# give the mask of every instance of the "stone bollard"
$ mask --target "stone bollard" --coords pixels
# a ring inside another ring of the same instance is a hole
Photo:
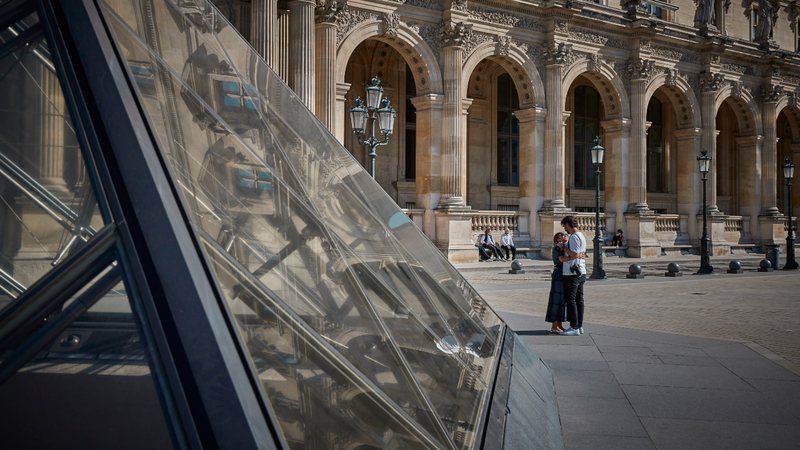
[[[508,271],[509,274],[524,274],[525,270],[522,269],[522,264],[516,259],[511,262],[511,267]]]
[[[734,260],[729,263],[729,268],[726,273],[733,274],[739,274],[743,273],[741,262]]]
[[[667,268],[667,272],[665,272],[665,276],[668,277],[679,277],[683,275],[681,272],[680,265],[674,262],[673,262],[669,264]]]
[[[771,272],[774,270],[770,261],[766,259],[760,260],[758,272]]]
[[[629,272],[626,276],[626,278],[631,279],[643,279],[644,275],[642,274],[642,270],[640,265],[636,264],[633,264],[629,266]]]
[[[773,269],[777,269],[779,265],[779,261],[780,249],[778,245],[774,244],[766,244],[765,247],[766,247],[765,258],[770,262]]]

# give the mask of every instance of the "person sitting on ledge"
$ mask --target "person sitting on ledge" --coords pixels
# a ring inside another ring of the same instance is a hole
[[[612,246],[623,247],[623,231],[620,229],[618,229],[612,240]]]

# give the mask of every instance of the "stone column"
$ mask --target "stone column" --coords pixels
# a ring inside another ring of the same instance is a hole
[[[519,205],[520,211],[527,211],[528,214],[523,224],[523,216],[520,216],[519,233],[519,246],[536,246],[552,242],[548,239],[543,239],[540,233],[533,228],[539,221],[538,212],[543,203],[542,180],[544,174],[543,151],[536,151],[543,148],[544,128],[546,117],[546,110],[535,107],[516,111],[516,116],[519,121],[520,148],[519,153]]]
[[[694,218],[702,213],[702,183],[696,158],[700,151],[700,145],[702,130],[698,128],[677,129],[674,133],[677,143],[677,162],[676,166],[677,178],[677,213],[692,219],[687,222],[688,230],[681,230],[681,233],[687,233],[691,240],[699,242],[703,231],[697,226],[697,222]]]
[[[553,211],[557,214],[566,210],[565,199],[565,162],[563,109],[562,100],[562,82],[563,68],[565,61],[572,53],[571,44],[556,44],[545,53],[546,78],[545,93],[549,103],[546,113],[545,142],[544,166],[549,169],[544,173],[544,202],[541,210]]]
[[[251,42],[254,48],[275,71],[278,67],[278,32],[277,19],[278,9],[277,0],[252,0],[251,13]]]
[[[442,125],[442,167],[441,182],[442,196],[439,203],[439,209],[466,208],[465,194],[466,180],[466,157],[464,133],[465,129],[463,112],[462,91],[463,41],[468,31],[462,22],[455,25],[448,25],[442,35],[442,48],[444,67],[443,79],[444,99]]]
[[[647,109],[645,90],[649,76],[653,69],[654,65],[652,61],[637,59],[627,68],[631,78],[631,135],[628,167],[630,184],[628,192],[629,198],[628,212],[646,212],[650,210],[646,202],[647,190],[646,178],[647,174],[646,115]]]
[[[777,103],[782,95],[782,86],[778,86],[763,93],[762,116],[764,135],[764,140],[762,144],[761,161],[761,215],[776,216],[781,214],[776,204],[778,176],[777,145]]]
[[[701,106],[702,110],[702,121],[703,127],[701,151],[707,151],[708,155],[712,157],[711,166],[708,176],[707,187],[707,191],[708,213],[711,215],[720,213],[717,203],[717,183],[716,140],[717,136],[716,123],[716,115],[717,113],[715,103],[716,95],[724,80],[724,76],[721,74],[706,73],[701,76],[700,83],[702,94]]]
[[[289,70],[290,52],[288,51],[290,35],[290,15],[287,0],[279,0],[277,7],[277,20],[278,34],[277,41],[279,50],[276,52],[277,66],[275,69],[281,79],[288,85],[289,77]]]
[[[426,94],[411,99],[417,116],[416,141],[417,151],[415,184],[416,188],[416,199],[417,207],[425,210],[422,231],[431,239],[435,239],[435,219],[432,211],[439,201],[440,193],[441,153],[441,133],[437,132],[442,126],[442,116],[443,96],[438,94]]]
[[[314,18],[315,2],[310,0],[292,0],[288,3],[290,10],[290,25],[289,48],[290,58],[289,85],[310,110],[314,112],[315,82],[314,66],[315,60],[315,32]]]
[[[335,78],[336,44],[336,19],[340,9],[339,3],[334,1],[327,1],[320,4],[316,9],[316,19],[315,40],[317,53],[315,70],[316,76],[316,101],[315,110],[318,118],[331,131],[335,131],[337,86]]]
[[[40,66],[39,83],[40,88],[39,107],[40,114],[39,131],[39,137],[38,182],[51,191],[67,191],[67,186],[64,177],[65,164],[64,166],[65,104],[64,97],[56,74]]]

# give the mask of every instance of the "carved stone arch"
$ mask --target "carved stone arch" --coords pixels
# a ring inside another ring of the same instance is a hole
[[[777,105],[777,117],[782,113],[786,116],[790,124],[792,140],[796,142],[800,143],[800,106],[791,104],[790,101],[789,96],[783,96]],[[794,95],[800,95],[799,93]]]
[[[669,77],[667,73],[663,72],[654,76],[648,83],[645,94],[645,105],[649,105],[650,100],[655,93],[660,90],[669,101],[673,108],[677,121],[677,128],[702,128],[702,116],[699,102],[693,90],[687,80],[682,77],[674,77],[668,82]]]
[[[722,88],[716,93],[714,105],[714,111],[718,112],[724,101],[728,101],[736,116],[740,135],[744,136],[757,135],[763,135],[763,129],[761,113],[759,108],[755,99],[749,91],[745,89],[740,89],[735,92],[733,85],[727,85]]]
[[[605,113],[605,119],[630,118],[630,106],[626,88],[622,82],[621,77],[612,66],[605,62],[596,63],[584,58],[574,63],[566,70],[562,80],[562,96],[559,107],[563,110],[571,86],[580,75],[586,78],[600,94]]]
[[[337,49],[335,73],[336,82],[340,83],[344,82],[347,65],[353,53],[360,44],[368,39],[375,39],[386,43],[393,47],[403,58],[411,69],[417,89],[417,95],[421,95],[433,93],[438,94],[442,93],[442,78],[437,59],[429,44],[417,33],[404,23],[400,22],[395,36],[385,35],[383,21],[378,18],[365,20],[354,27],[342,40]]]
[[[535,64],[521,49],[514,45],[509,45],[505,54],[501,54],[498,42],[488,41],[477,45],[464,62],[462,70],[462,80],[469,80],[474,70],[481,61],[488,59],[498,64],[512,77],[519,96],[520,108],[535,106],[546,108],[546,100],[543,81]],[[462,84],[462,98],[468,98],[468,81]]]

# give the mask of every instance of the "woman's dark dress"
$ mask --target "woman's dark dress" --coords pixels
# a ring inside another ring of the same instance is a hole
[[[551,258],[554,264],[554,268],[552,274],[551,285],[545,321],[551,323],[557,321],[566,322],[566,305],[563,293],[562,268],[562,263],[557,259],[564,254],[558,247],[553,246]]]

